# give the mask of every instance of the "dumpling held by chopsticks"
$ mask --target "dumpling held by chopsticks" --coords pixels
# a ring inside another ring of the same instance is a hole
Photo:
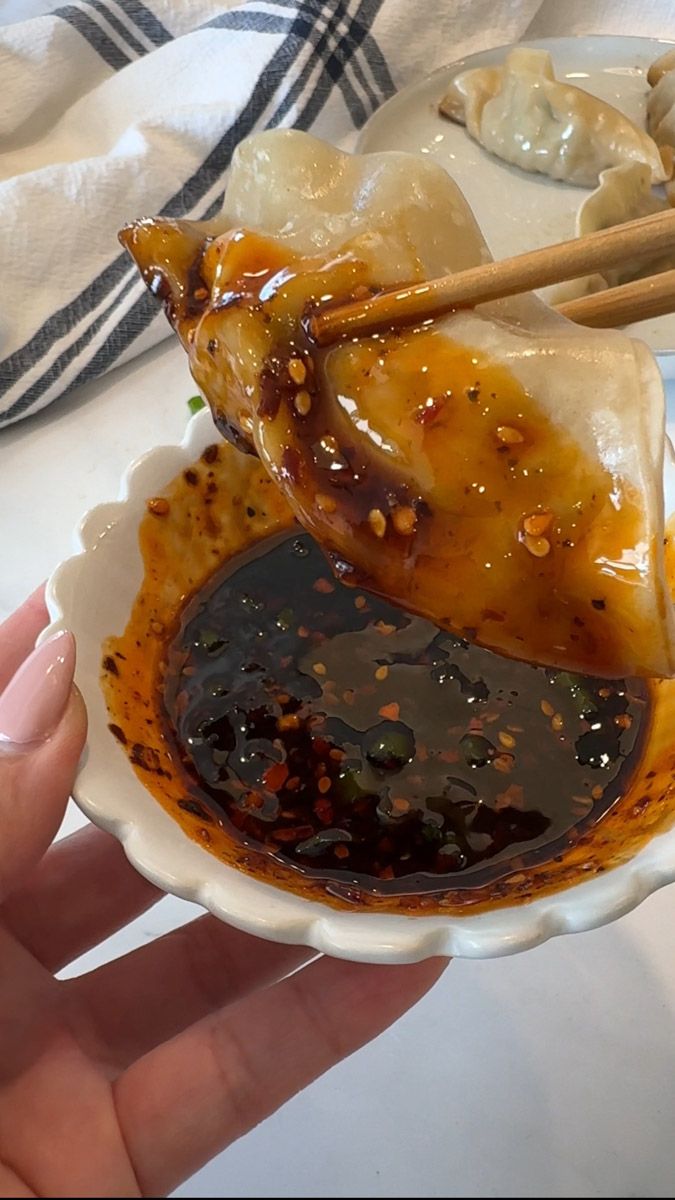
[[[616,332],[592,332],[574,326],[528,295],[457,313],[415,330],[403,328],[317,350],[306,334],[303,319],[311,305],[474,266],[490,257],[470,211],[452,180],[433,162],[398,153],[349,156],[302,133],[274,131],[249,138],[235,155],[223,214],[207,225],[161,220],[136,222],[121,233],[148,283],[163,299],[220,430],[243,450],[257,453],[304,525],[319,540],[342,580],[378,593],[468,639],[508,656],[606,676],[675,673],[675,627],[664,572],[662,471],[664,447],[664,401],[659,371],[647,347]]]

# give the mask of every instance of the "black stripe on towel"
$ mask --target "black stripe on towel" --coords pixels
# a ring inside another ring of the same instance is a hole
[[[123,24],[112,10],[101,0],[81,0],[99,14],[117,34],[120,38],[124,40],[131,51],[138,57],[143,56],[150,51],[138,41],[127,27]]]
[[[156,47],[173,40],[173,36],[151,10],[139,0],[118,0],[119,5],[130,19],[134,21],[138,28]]]
[[[59,17],[66,22],[79,33],[109,66],[116,71],[121,69],[128,64],[131,60],[105,32],[101,27],[86,14],[71,5],[67,5],[56,8],[51,15]]]
[[[148,326],[158,313],[156,301],[147,291],[125,314],[106,342],[83,368],[68,390],[106,372]],[[236,145],[252,130],[257,118],[248,116],[246,133],[240,132],[239,127],[244,115],[243,113],[213,153],[217,152],[222,164],[221,170],[226,170]],[[320,80],[296,122],[296,128],[307,128],[313,122],[328,98],[329,92]],[[349,57],[356,52],[366,33],[366,28],[359,23],[357,32],[351,26],[340,42],[350,45]],[[366,3],[371,8],[380,7],[385,0],[362,0],[361,11]],[[335,54],[331,49],[327,61],[334,60]],[[252,101],[245,110],[248,115]]]

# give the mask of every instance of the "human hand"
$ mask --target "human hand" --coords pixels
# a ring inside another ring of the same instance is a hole
[[[86,735],[86,715],[80,696],[72,687],[74,644],[69,634],[50,641],[27,658],[47,617],[41,590],[0,627],[0,1193],[4,1196],[157,1196],[166,1192],[327,1069],[385,1029],[429,988],[443,969],[437,960],[406,967],[367,966],[318,957],[306,948],[263,942],[205,916],[97,969],[66,981],[54,979],[54,973],[155,903],[161,894],[130,867],[118,842],[92,826],[53,846]]]

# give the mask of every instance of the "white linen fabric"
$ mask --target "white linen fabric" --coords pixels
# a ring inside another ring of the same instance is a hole
[[[159,342],[170,330],[115,235],[123,223],[145,213],[205,219],[221,206],[229,163],[236,144],[255,129],[295,126],[342,145],[395,90],[432,69],[478,49],[527,37],[600,31],[675,36],[675,4],[652,2],[525,0],[249,0],[243,3],[201,0],[85,0],[54,6],[35,0],[0,0],[0,279],[0,426],[15,422]]]

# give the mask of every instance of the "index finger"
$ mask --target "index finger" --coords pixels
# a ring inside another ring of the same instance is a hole
[[[44,598],[45,588],[44,583],[39,585],[17,610],[0,625],[0,693],[4,689],[35,645],[36,638],[49,621],[49,617]]]

